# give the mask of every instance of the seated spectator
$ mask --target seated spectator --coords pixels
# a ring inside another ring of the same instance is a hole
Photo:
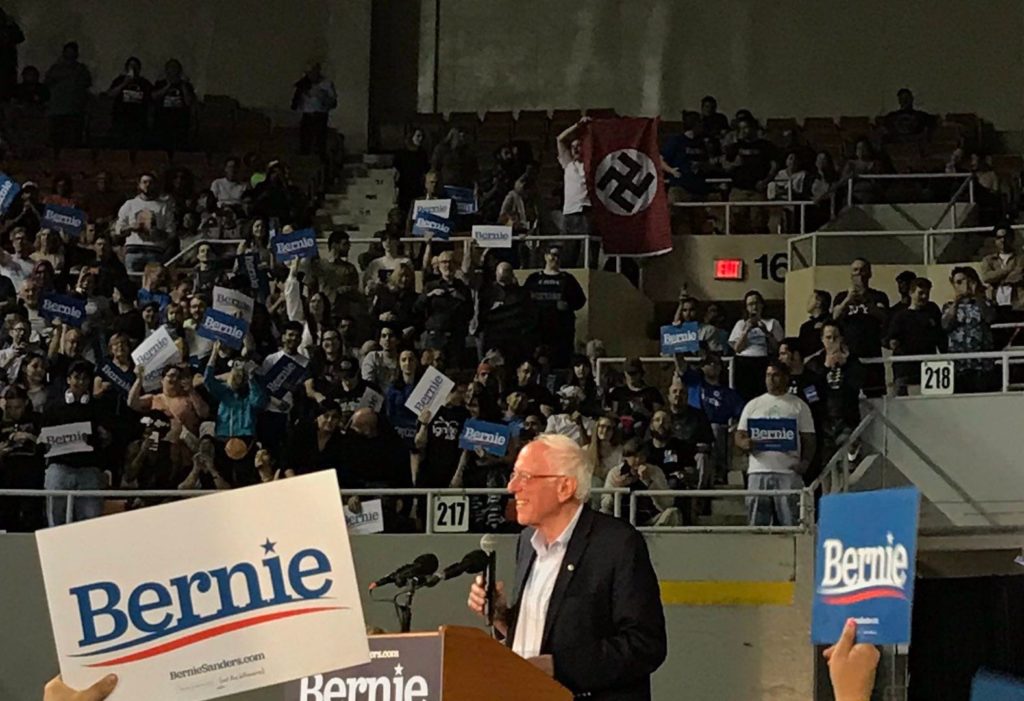
[[[859,176],[883,174],[889,170],[883,160],[879,158],[869,140],[863,137],[855,145],[854,157],[846,161],[841,180],[844,182],[850,179],[854,179],[852,190],[854,202],[860,204],[870,204],[880,201],[880,189],[877,181],[862,178]]]
[[[226,479],[216,465],[217,445],[214,435],[213,422],[204,422],[200,428],[200,433],[191,471],[177,487],[182,490],[223,490],[232,488],[232,484]],[[240,486],[248,483],[242,482],[235,485]]]
[[[835,296],[832,316],[839,324],[853,354],[859,358],[881,358],[882,340],[889,314],[889,300],[885,293],[871,287],[872,268],[870,262],[863,258],[856,258],[851,265],[851,285],[849,289],[840,292]],[[885,374],[883,365],[872,365],[867,368],[864,383],[865,394],[870,397],[881,396],[885,391]]]
[[[588,455],[594,467],[594,487],[603,487],[608,474],[613,470],[618,468],[623,464],[622,447],[623,440],[616,416],[601,416],[596,421],[593,437],[586,449]]]
[[[251,194],[252,200],[252,211],[255,215],[268,220],[276,219],[280,222],[290,222],[299,227],[304,225],[309,221],[308,199],[300,190],[291,183],[287,169],[283,163],[275,160],[267,164],[266,178],[253,187]]]
[[[557,392],[561,403],[561,413],[555,413],[548,417],[545,433],[563,435],[572,439],[582,446],[588,445],[593,434],[595,421],[581,413],[580,409],[584,394],[581,388],[571,385],[565,385]]]
[[[125,235],[137,224],[139,212],[150,212],[153,216],[152,225],[155,229],[168,235],[173,235],[175,231],[175,223],[173,207],[158,196],[155,174],[148,172],[143,172],[138,178],[136,196],[124,202],[118,213],[116,227],[117,233]]]
[[[165,62],[163,78],[157,81],[153,87],[152,100],[154,105],[153,118],[153,136],[159,147],[169,151],[186,150],[189,144],[193,109],[196,101],[195,91],[191,83],[184,75],[181,63],[173,58]]]
[[[435,147],[431,159],[431,169],[439,175],[440,181],[447,185],[468,188],[475,187],[478,174],[478,166],[476,157],[472,148],[468,142],[466,133],[460,128],[452,127],[442,142]]]
[[[57,395],[57,384],[48,382],[48,366],[45,356],[41,354],[31,354],[24,359],[21,365],[20,373],[17,379],[17,384],[25,388],[30,400],[32,408],[36,415],[41,416],[45,407],[51,403]]]
[[[105,94],[113,99],[112,118],[112,128],[119,148],[134,149],[140,148],[146,143],[148,114],[150,106],[153,87],[149,80],[142,76],[142,63],[137,57],[129,57],[124,64],[124,72],[114,79]]]
[[[447,488],[451,483],[459,463],[462,451],[459,447],[459,439],[466,421],[470,416],[469,411],[465,406],[466,387],[464,383],[456,383],[444,406],[432,417],[427,409],[419,416],[414,446],[420,455],[420,459],[415,479],[416,486],[420,488]]]
[[[361,375],[365,381],[383,389],[391,384],[397,376],[398,370],[399,348],[398,330],[389,325],[383,325],[380,331],[379,340],[380,348],[369,352],[363,358],[361,365]]]
[[[593,374],[589,360],[584,355],[578,354],[573,357],[571,365],[571,371],[567,384],[580,389],[582,393],[582,398],[580,404],[580,410],[583,415],[592,419],[596,419],[605,413],[603,402],[603,390],[598,386]]]
[[[13,382],[19,377],[23,363],[34,354],[42,352],[37,339],[33,342],[31,326],[26,318],[19,316],[10,327],[10,334],[9,343],[0,352],[0,369],[6,379],[5,385]]]
[[[855,354],[846,346],[840,326],[834,322],[827,322],[822,328],[822,352],[807,361],[807,372],[816,377],[815,388],[823,403],[821,418],[822,431],[818,437],[822,447],[821,457],[830,458],[847,440],[860,421],[859,395],[864,385],[866,373]]]
[[[0,489],[43,489],[45,467],[42,452],[38,443],[39,423],[32,410],[32,406],[26,390],[13,383],[4,390],[0,404],[2,415],[0,422],[0,458],[2,465],[0,472]],[[45,526],[46,520],[43,505],[38,498],[30,497],[6,497],[0,500],[0,529],[9,532],[32,532]]]
[[[815,201],[822,204],[827,204],[827,200],[840,178],[831,154],[826,151],[819,151],[816,156],[811,193]]]
[[[768,184],[766,194],[768,200],[779,201],[808,201],[812,199],[814,177],[808,170],[805,153],[806,149],[797,147],[789,149],[786,155],[783,168],[779,170]],[[772,207],[769,214],[769,233],[788,233],[799,231],[798,211],[793,207]]]
[[[995,226],[994,234],[996,252],[985,256],[981,262],[981,279],[987,287],[988,300],[993,303],[996,311],[996,322],[1001,323],[1009,323],[1021,321],[1024,316],[1024,259],[1017,251],[1015,231],[1007,223]],[[1009,334],[1001,334],[1003,342],[998,345],[1005,347]]]
[[[782,324],[774,318],[763,318],[764,299],[759,291],[749,291],[744,298],[745,318],[736,322],[729,336],[729,343],[736,355],[734,359],[734,386],[744,399],[749,400],[760,394],[759,388],[763,387],[763,375],[768,363],[768,358],[777,352],[778,344],[784,336]]]
[[[743,119],[738,124],[737,134],[738,138],[735,145],[736,159],[726,166],[726,171],[732,179],[732,188],[729,195],[730,201],[749,202],[764,201],[766,194],[767,186],[779,168],[773,144],[758,136],[756,123],[751,119]],[[731,230],[735,233],[745,233],[760,232],[766,229],[766,214],[763,207],[741,207],[733,209]]]
[[[813,419],[806,403],[789,393],[789,371],[784,363],[774,360],[769,363],[765,377],[767,392],[748,402],[740,417],[735,435],[736,447],[749,454],[748,471],[748,489],[754,491],[778,491],[801,490],[805,486],[801,475],[805,473],[815,452],[816,442]],[[800,522],[799,495],[788,494],[776,496],[747,496],[747,506],[750,526],[797,526]],[[756,442],[751,438],[751,421],[764,419],[785,419],[797,433],[794,450],[779,449],[775,444],[767,448],[762,441]]]
[[[941,314],[937,306],[930,302],[931,281],[925,278],[915,278],[910,284],[908,306],[895,312],[890,320],[886,337],[886,343],[895,356],[906,355],[928,355],[940,352],[944,339],[941,323]],[[920,362],[915,361],[903,363],[893,362],[893,382],[898,396],[906,396],[908,385],[920,385]]]
[[[389,230],[385,232],[382,239],[383,255],[368,262],[363,271],[362,283],[364,292],[368,296],[373,295],[377,286],[386,284],[389,276],[400,266],[406,265],[412,268],[412,261],[400,253],[401,242],[399,232]]]
[[[120,208],[124,201],[123,195],[111,189],[110,185],[111,179],[109,172],[102,170],[96,172],[93,188],[82,197],[81,207],[86,213],[89,222],[101,228],[105,227],[116,220]]]
[[[976,269],[965,266],[958,266],[953,268],[950,278],[955,297],[953,301],[947,302],[942,309],[941,325],[947,336],[947,345],[949,353],[970,353],[990,351],[995,347],[990,326],[996,315],[995,309],[984,297],[981,281]],[[991,391],[995,388],[994,365],[990,359],[956,360],[954,385],[956,393],[967,393]]]
[[[663,471],[648,460],[648,448],[637,439],[629,439],[622,448],[623,460],[622,465],[610,471],[604,484],[605,488],[627,488],[632,492],[640,492],[648,490],[669,490],[668,481]],[[647,498],[637,498],[636,525],[651,526],[678,526],[683,524],[682,515],[674,505],[673,496],[658,496]],[[614,497],[610,494],[604,494],[601,499],[601,511],[608,514],[613,513]]]
[[[14,89],[13,96],[14,102],[25,106],[41,108],[46,106],[50,98],[50,91],[47,85],[40,80],[40,72],[36,66],[29,65],[22,68],[21,81]]]
[[[38,231],[36,237],[35,249],[31,257],[37,263],[44,260],[49,262],[55,270],[62,271],[65,269],[65,261],[63,247],[63,242],[59,234],[51,229],[43,228]]]
[[[65,207],[77,208],[79,206],[78,199],[74,192],[74,183],[72,177],[67,173],[59,173],[54,176],[52,189],[52,193],[43,197],[42,202],[45,205],[55,205]]]
[[[345,440],[344,456],[337,469],[339,485],[342,489],[370,489],[375,488],[394,489],[409,488],[412,483],[411,461],[409,451],[398,437],[372,409],[360,408],[353,415]],[[385,530],[392,532],[407,532],[412,530],[409,518],[412,500],[408,497],[384,497],[383,504]]]
[[[800,352],[806,358],[821,350],[821,328],[823,324],[831,319],[832,297],[830,293],[824,290],[814,290],[808,303],[808,309],[809,319],[801,324],[798,335]]]
[[[528,402],[527,414],[539,414],[545,417],[550,416],[560,404],[548,389],[537,382],[537,365],[533,359],[527,358],[519,365],[516,371],[516,384],[508,392],[505,397],[514,392],[522,393],[526,398]]]
[[[728,118],[723,114],[717,111],[718,104],[716,98],[710,95],[708,95],[702,98],[700,107],[701,133],[706,137],[711,138],[716,140],[725,134],[729,129],[729,125]]]
[[[93,382],[93,368],[88,362],[80,361],[69,366],[66,375],[67,393],[53,399],[43,412],[41,427],[54,427],[77,423],[88,423],[90,427],[89,446],[103,447],[109,435],[104,429],[95,404],[90,401]],[[44,481],[46,490],[101,490],[109,487],[108,479],[99,466],[102,454],[97,449],[76,451],[48,458]],[[94,497],[77,497],[73,504],[73,521],[79,521],[100,516],[103,511],[103,499]],[[47,497],[48,522],[51,527],[65,524],[67,520],[66,497]]]
[[[560,369],[566,368],[575,350],[576,313],[586,304],[586,295],[576,278],[570,273],[561,269],[562,248],[557,244],[551,244],[545,248],[545,265],[543,269],[530,274],[524,284],[532,299],[537,316],[537,334],[553,348],[552,364]]]
[[[638,357],[627,358],[624,367],[625,381],[623,385],[613,388],[608,394],[608,399],[613,411],[620,417],[630,416],[633,422],[631,426],[626,426],[627,433],[641,436],[652,414],[666,403],[662,394],[657,388],[647,384],[643,365]]]
[[[297,425],[291,435],[291,440],[287,453],[285,476],[290,477],[300,474],[306,474],[322,470],[338,470],[342,464],[347,447],[343,435],[340,430],[342,425],[342,411],[340,406],[335,400],[327,399],[317,405],[314,422],[303,422]]]
[[[706,349],[721,354],[725,352],[729,346],[722,344],[722,335],[715,326],[700,322],[699,301],[695,298],[688,295],[685,290],[681,290],[677,308],[672,323],[677,326],[686,323],[698,323],[698,340],[702,349]]]
[[[241,205],[242,195],[249,187],[246,179],[240,177],[239,170],[241,162],[238,157],[232,156],[225,160],[223,176],[212,181],[210,185],[210,190],[216,199],[218,205]]]
[[[64,45],[60,59],[50,67],[46,74],[45,81],[50,93],[48,112],[50,120],[50,145],[55,148],[77,148],[83,145],[86,108],[92,83],[92,77],[87,67],[79,61],[79,44],[73,41]]]
[[[704,351],[698,368],[684,368],[680,379],[687,390],[686,395],[689,407],[703,411],[710,426],[710,440],[705,435],[701,438],[710,452],[711,474],[705,476],[705,483],[726,484],[731,442],[729,438],[730,429],[738,419],[745,403],[737,391],[723,382],[723,362],[720,356],[714,352]],[[681,437],[687,434],[703,435],[703,426],[680,408],[678,399],[673,400],[677,391],[675,380],[670,390],[670,408],[677,414]],[[685,430],[687,426],[697,427],[696,431]]]
[[[935,117],[914,108],[914,96],[911,90],[907,88],[901,88],[897,93],[899,109],[888,113],[883,120],[883,130],[885,141],[892,143],[903,143],[923,140],[935,125]]]

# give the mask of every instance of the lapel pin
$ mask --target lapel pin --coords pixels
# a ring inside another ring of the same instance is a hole
[[[573,564],[569,564],[567,567],[567,569],[569,572],[573,572],[574,570],[575,569]]]

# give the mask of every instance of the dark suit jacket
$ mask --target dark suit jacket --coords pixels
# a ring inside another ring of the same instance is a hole
[[[553,655],[555,679],[579,696],[597,701],[647,701],[651,698],[650,676],[664,661],[667,651],[666,627],[658,583],[643,536],[626,522],[596,512],[585,505],[569,541],[547,610],[541,653]],[[507,645],[512,646],[523,589],[535,559],[531,539],[536,529],[528,528],[520,534],[515,588],[509,615]]]

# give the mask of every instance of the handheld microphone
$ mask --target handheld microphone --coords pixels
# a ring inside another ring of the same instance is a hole
[[[485,614],[488,626],[493,630],[494,617],[495,613],[494,609],[496,577],[496,553],[497,537],[493,534],[487,533],[480,539],[480,549],[488,555],[485,570],[485,589],[486,593],[485,608]]]
[[[436,555],[429,553],[419,556],[411,563],[402,566],[386,576],[373,582],[369,586],[370,590],[389,584],[394,583],[398,586],[403,586],[409,579],[431,575],[437,570],[439,563]]]
[[[450,565],[444,569],[440,575],[432,575],[425,581],[425,586],[432,587],[443,581],[465,574],[476,574],[484,571],[487,565],[488,557],[486,553],[482,550],[474,550],[464,556],[460,562]]]

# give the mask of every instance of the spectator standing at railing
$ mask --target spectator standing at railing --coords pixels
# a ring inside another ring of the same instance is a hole
[[[864,367],[846,345],[840,326],[834,322],[829,322],[822,326],[822,352],[807,360],[807,371],[819,378],[815,388],[821,396],[824,409],[821,415],[822,432],[818,435],[822,449],[820,454],[823,459],[829,459],[847,440],[860,421],[859,395],[864,385],[866,373]],[[857,453],[857,448],[852,446],[853,455]]]
[[[778,360],[786,365],[790,374],[789,393],[805,402],[811,412],[816,435],[820,438],[823,434],[827,412],[826,407],[827,392],[824,386],[825,381],[821,374],[808,369],[797,338],[787,338],[780,342]],[[804,476],[805,482],[810,482],[820,474],[823,454],[823,440],[817,440],[815,452],[810,461],[808,469]],[[817,358],[822,352],[821,338],[819,332],[818,350],[811,359]]]
[[[153,87],[149,80],[142,76],[142,65],[140,60],[133,56],[125,61],[123,72],[113,80],[105,95],[113,99],[112,116],[112,127],[119,147],[134,150],[142,147],[146,140],[150,104]]]
[[[479,292],[478,321],[479,351],[483,354],[494,349],[499,350],[509,365],[516,366],[529,356],[536,343],[536,311],[530,291],[519,284],[511,264],[507,262],[500,262],[495,269],[493,282],[485,283]]]
[[[996,318],[996,310],[984,297],[980,278],[974,267],[958,266],[953,268],[950,278],[956,299],[945,304],[942,311],[941,324],[947,335],[948,352],[953,353],[974,353],[991,351],[995,347],[990,325]],[[967,393],[991,391],[995,388],[994,367],[993,361],[981,359],[955,360],[955,390],[959,393]]]
[[[848,290],[841,291],[834,298],[833,317],[839,324],[851,352],[858,358],[881,358],[882,341],[889,315],[889,299],[885,293],[871,287],[872,267],[869,261],[863,258],[856,258],[851,265],[851,284]],[[885,377],[884,366],[878,364],[867,367],[864,381],[864,391],[867,397],[881,397],[885,392]]]
[[[729,195],[730,202],[756,202],[765,200],[767,186],[779,168],[774,146],[766,140],[758,136],[756,123],[751,119],[744,119],[738,122],[736,148],[737,158],[726,165],[726,171],[732,179],[732,188]],[[763,207],[740,206],[733,209],[731,215],[731,229],[733,233],[758,233],[766,230],[766,214]]]
[[[677,369],[680,378],[687,389],[687,401],[690,407],[702,410],[710,423],[713,442],[711,453],[712,469],[713,475],[709,476],[714,482],[723,484],[726,482],[731,442],[729,438],[729,428],[738,420],[745,402],[738,392],[723,381],[723,361],[719,354],[704,350],[698,368],[686,367]]]
[[[1014,323],[1024,319],[1024,258],[1016,250],[1016,233],[1009,224],[1000,224],[995,227],[994,234],[996,252],[985,256],[981,262],[981,278],[987,287],[988,298],[995,306],[997,323]],[[1005,347],[1015,330],[1000,330],[996,336],[999,340],[998,347]]]
[[[73,40],[64,45],[60,59],[50,67],[46,74],[45,82],[50,91],[50,100],[48,104],[48,114],[50,118],[50,127],[51,145],[55,148],[77,148],[83,145],[86,109],[92,82],[92,77],[87,67],[79,61],[79,44]]]
[[[10,385],[4,391],[0,405],[3,413],[0,422],[0,489],[42,489],[44,485],[44,467],[43,455],[38,444],[39,427],[26,391],[18,385]],[[42,503],[37,498],[0,497],[0,529],[9,532],[32,532],[45,526],[46,522]]]
[[[562,246],[550,243],[545,250],[545,264],[543,269],[530,274],[524,284],[533,301],[537,314],[539,337],[551,346],[553,353],[552,362],[555,368],[563,369],[567,367],[575,348],[576,314],[586,303],[587,297],[579,283],[572,274],[561,269]]]
[[[195,90],[190,81],[184,74],[180,61],[171,58],[164,65],[164,77],[154,84],[152,96],[154,106],[153,117],[153,135],[157,144],[167,151],[187,150],[191,135],[192,113],[196,100]]]
[[[807,471],[816,449],[816,437],[812,415],[806,403],[789,393],[789,369],[784,363],[774,360],[769,363],[765,377],[767,392],[747,403],[740,417],[735,435],[735,443],[739,449],[749,454],[747,488],[753,491],[799,490],[804,487],[803,474]],[[795,526],[800,522],[799,497],[795,495],[768,496],[761,495],[746,497],[750,526]],[[795,450],[762,447],[764,443],[755,443],[751,438],[750,421],[757,419],[786,419],[794,425],[797,433]]]
[[[832,295],[824,290],[814,290],[808,302],[808,320],[801,324],[798,335],[800,352],[805,358],[821,350],[821,328],[824,323],[832,319],[831,313],[832,303]]]
[[[907,307],[897,310],[890,320],[886,337],[886,344],[893,352],[893,356],[910,355],[928,355],[940,352],[944,339],[941,323],[941,313],[937,306],[929,300],[932,287],[931,281],[925,278],[916,278],[909,284],[909,303]],[[905,397],[908,385],[919,385],[921,378],[920,362],[915,361],[902,363],[893,361],[893,376],[896,394]]]
[[[705,486],[712,482],[711,454],[715,443],[714,434],[707,415],[700,409],[690,406],[687,401],[687,389],[681,378],[675,377],[669,389],[668,407],[657,412],[652,417],[650,429],[652,437],[658,431],[667,432],[674,440],[678,441],[685,457],[680,463],[697,468],[699,478],[698,485]],[[676,471],[667,467],[673,461],[665,456],[656,456],[652,453],[652,457],[657,457],[656,463],[664,468],[667,474]],[[667,417],[668,423],[656,428],[654,418],[663,413]]]
[[[450,250],[442,252],[437,258],[439,277],[424,284],[423,289],[414,307],[414,313],[421,322],[424,331],[421,341],[423,347],[443,350],[450,364],[460,368],[465,352],[469,324],[474,315],[474,298],[469,286],[455,275],[454,253]]]
[[[783,326],[778,320],[763,317],[764,299],[760,292],[753,290],[744,295],[744,318],[736,322],[729,337],[729,343],[736,355],[734,359],[734,387],[746,401],[759,395],[764,382],[763,377],[769,358],[777,352],[778,344],[784,336]]]
[[[591,120],[585,116],[556,136],[558,161],[563,170],[562,233],[568,235],[587,235],[591,232],[589,213],[591,207],[584,169],[582,150],[582,140],[579,134],[583,127]],[[575,264],[579,250],[579,242],[575,241],[566,246],[566,261],[570,266]]]

